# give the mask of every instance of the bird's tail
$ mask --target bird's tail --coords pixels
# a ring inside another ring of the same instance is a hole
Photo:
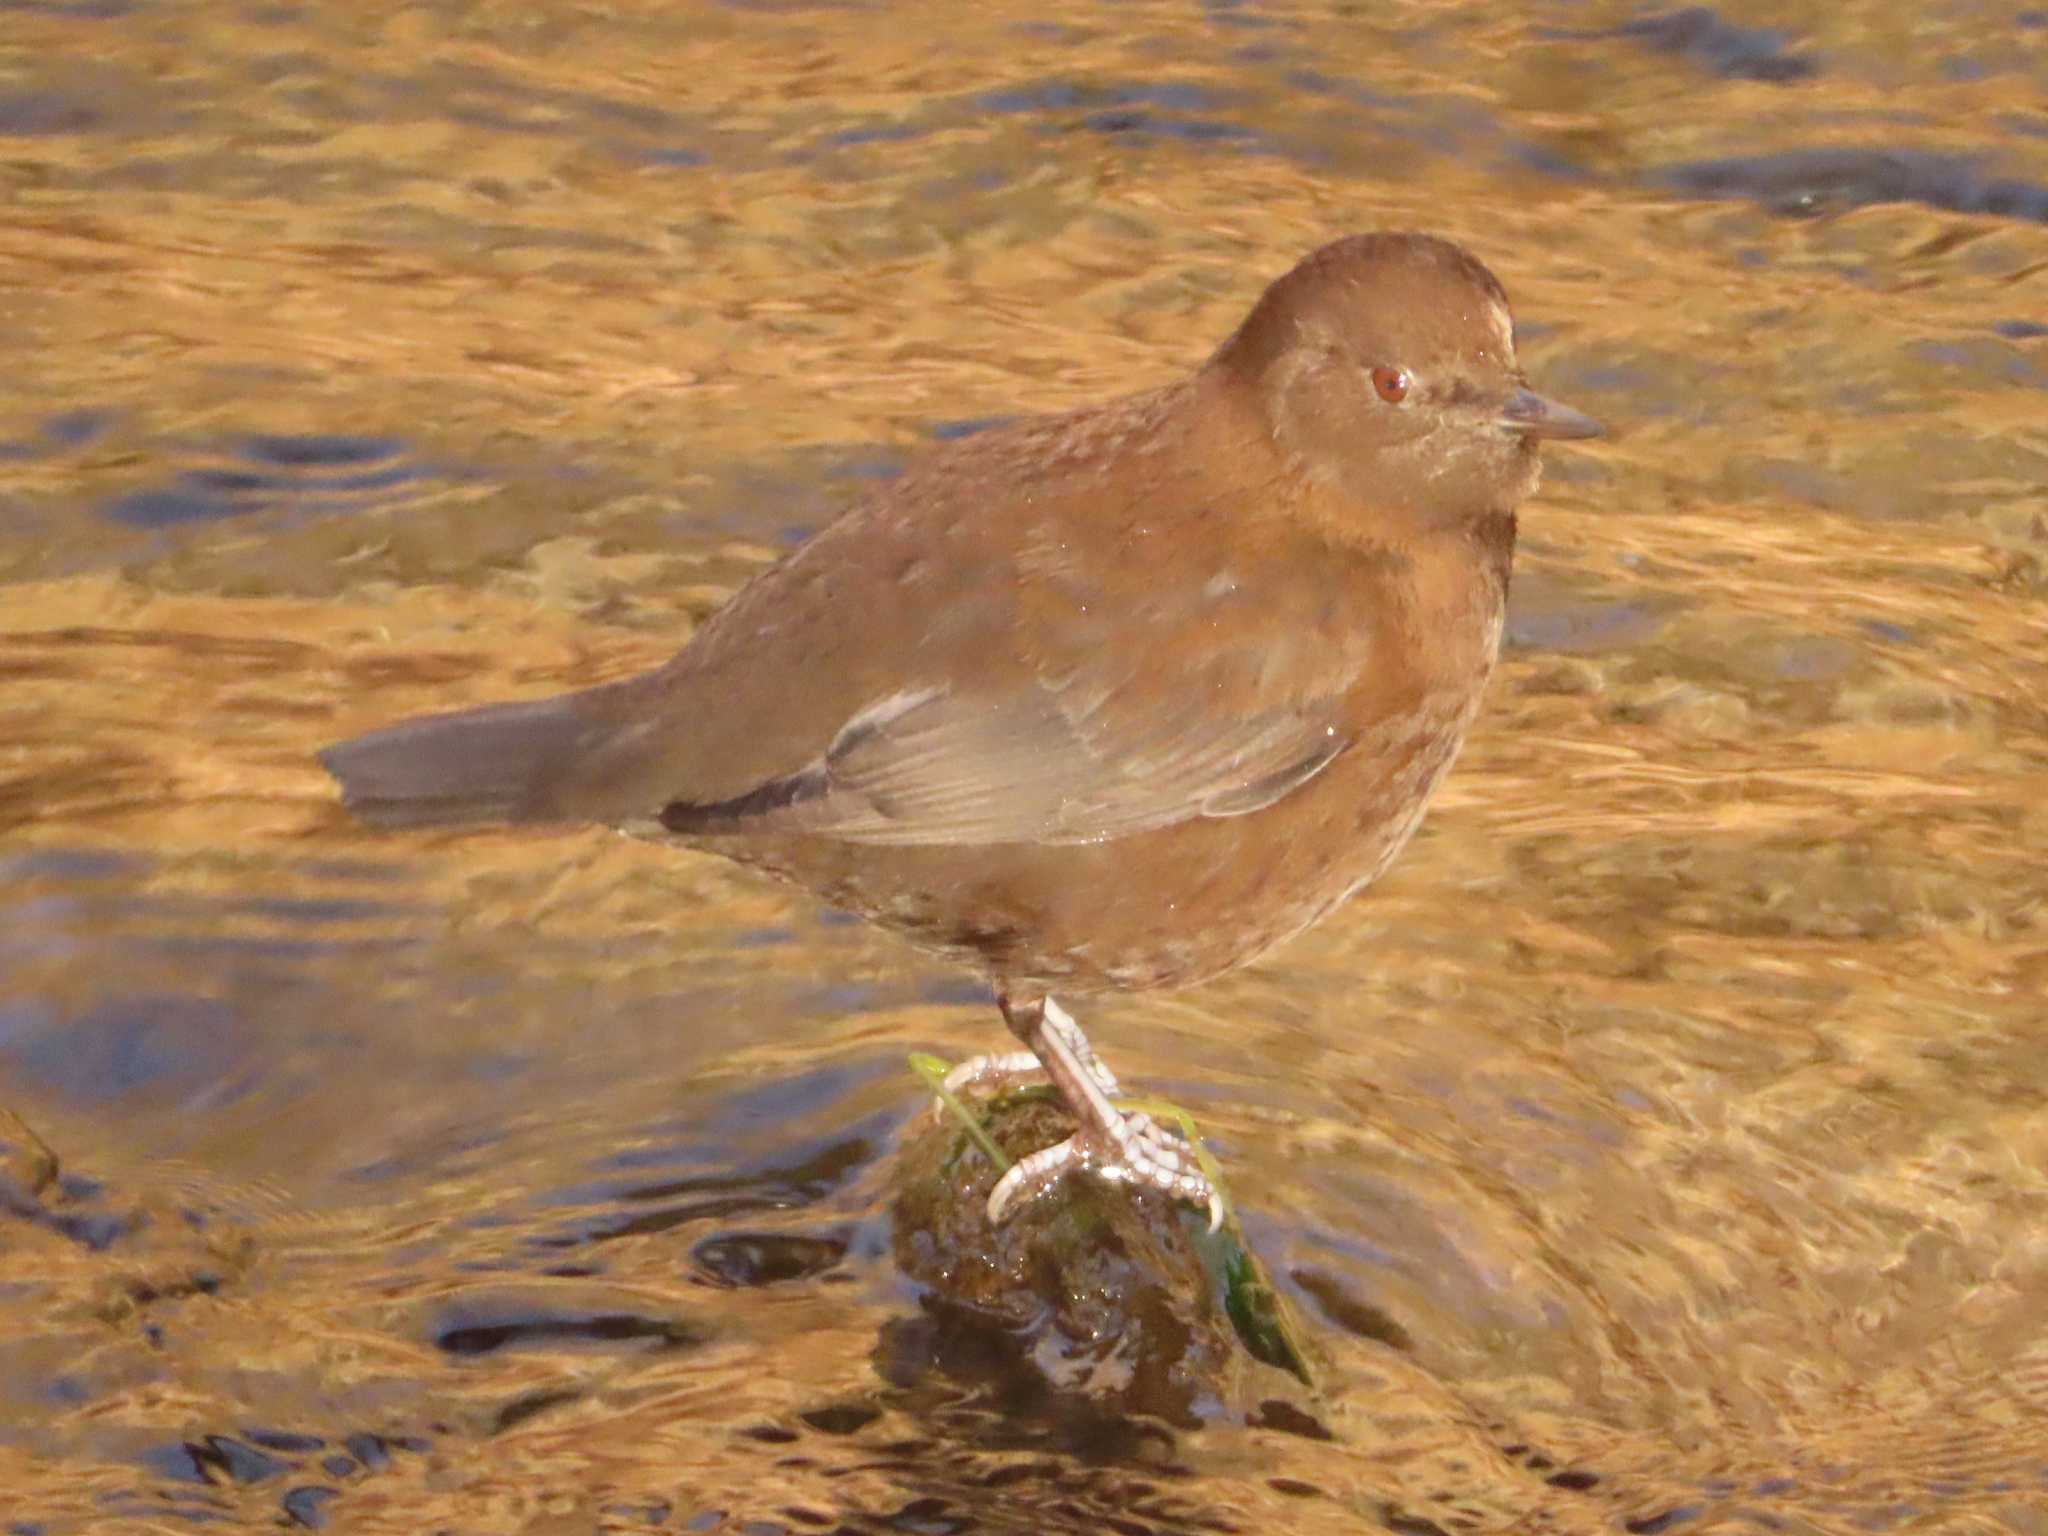
[[[319,760],[340,783],[347,809],[370,825],[393,828],[550,819],[547,793],[587,726],[571,695],[529,702],[496,705],[407,721],[328,747]]]

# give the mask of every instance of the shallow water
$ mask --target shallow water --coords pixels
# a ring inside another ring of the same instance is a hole
[[[0,17],[0,1105],[0,1395],[0,1518],[41,1533],[297,1523],[353,1531],[2048,1530],[2048,875],[2048,621],[2048,10],[1862,3],[1658,12],[1621,4],[861,6],[15,4]],[[1000,1025],[973,982],[725,865],[591,833],[372,836],[339,819],[315,749],[415,710],[555,691],[660,660],[734,587],[927,440],[1164,381],[1202,357],[1270,276],[1339,231],[1423,225],[1470,244],[1508,284],[1535,381],[1619,429],[1609,442],[1557,450],[1525,528],[1508,654],[1473,739],[1418,841],[1382,887],[1257,968],[1191,993],[1098,1004],[1085,1021],[1121,1071],[1202,1115],[1260,1250],[1329,1358],[1321,1421],[1128,1422],[1016,1397],[962,1365],[890,1259],[890,1162],[921,1106],[904,1055],[988,1048]]]

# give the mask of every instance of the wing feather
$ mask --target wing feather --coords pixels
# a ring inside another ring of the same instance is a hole
[[[1132,728],[1104,710],[1073,715],[1053,691],[1037,688],[992,699],[930,689],[894,694],[852,717],[819,761],[734,799],[709,805],[678,802],[665,808],[661,820],[670,831],[696,835],[802,833],[855,842],[905,845],[1074,844],[1128,836],[1202,816],[1238,816],[1270,806],[1320,773],[1349,743],[1334,724],[1335,701],[1271,710],[1219,722],[1191,709]]]

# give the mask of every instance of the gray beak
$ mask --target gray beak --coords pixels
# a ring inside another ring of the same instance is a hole
[[[1605,430],[1599,422],[1580,412],[1547,399],[1526,388],[1515,390],[1502,409],[1498,421],[1505,428],[1534,438],[1583,439],[1603,436]]]

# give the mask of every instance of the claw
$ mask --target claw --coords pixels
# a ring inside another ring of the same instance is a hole
[[[1105,1180],[1147,1188],[1206,1209],[1210,1233],[1219,1229],[1225,1216],[1221,1196],[1192,1160],[1187,1146],[1161,1129],[1148,1115],[1134,1113],[1121,1115],[1117,1129],[1106,1138],[1113,1144],[1105,1150],[1091,1131],[1086,1130],[1019,1160],[997,1183],[988,1197],[987,1214],[991,1225],[1001,1225],[1017,1202],[1045,1194],[1071,1173],[1086,1168]]]
[[[1212,1233],[1221,1226],[1225,1211],[1220,1195],[1201,1170],[1190,1145],[1164,1131],[1148,1114],[1117,1110],[1113,1101],[1122,1095],[1116,1078],[1095,1054],[1077,1023],[1049,996],[1018,1006],[1007,997],[999,999],[1007,1022],[1030,1050],[975,1059],[955,1067],[944,1080],[948,1092],[1047,1077],[1081,1127],[1071,1138],[1026,1156],[1003,1175],[988,1196],[987,1212],[991,1225],[1000,1224],[1020,1200],[1048,1191],[1073,1170],[1084,1166],[1106,1180],[1137,1185],[1206,1208]]]
[[[1030,1050],[1009,1053],[980,1055],[961,1062],[949,1071],[943,1081],[944,1088],[959,1098],[971,1091],[1000,1092],[1026,1082],[1041,1080],[1046,1076],[1045,1069]],[[934,1096],[931,1111],[934,1120],[943,1120],[947,1112],[944,1100]]]

